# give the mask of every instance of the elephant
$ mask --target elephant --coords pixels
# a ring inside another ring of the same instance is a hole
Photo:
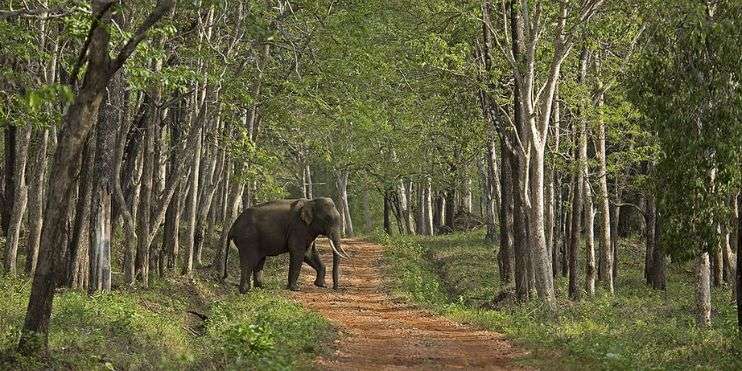
[[[315,286],[325,287],[325,268],[318,255],[314,242],[319,235],[323,235],[329,239],[333,252],[333,289],[339,289],[339,263],[341,257],[348,258],[347,253],[343,250],[340,240],[342,225],[342,219],[332,199],[328,198],[316,198],[312,199],[286,199],[271,201],[247,208],[236,219],[229,230],[225,255],[225,262],[228,257],[230,241],[234,243],[239,250],[241,272],[239,289],[242,294],[251,289],[251,274],[256,288],[263,286],[262,270],[267,256],[274,256],[288,252],[290,256],[290,262],[287,289],[294,291],[299,291],[298,279],[302,262],[305,262],[316,271]],[[225,268],[223,278],[229,276]]]

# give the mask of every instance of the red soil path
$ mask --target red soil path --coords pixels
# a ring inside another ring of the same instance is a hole
[[[315,272],[305,265],[303,269],[301,292],[292,293],[292,297],[307,307],[317,311],[330,320],[340,332],[334,353],[318,358],[315,363],[316,368],[342,370],[435,369],[515,369],[511,360],[525,353],[511,346],[500,333],[479,330],[463,325],[395,300],[382,289],[382,246],[359,240],[345,240],[343,246],[354,259],[342,261],[341,290],[337,292],[327,288],[319,288],[312,285]],[[330,249],[323,240],[319,249],[324,252],[323,261],[330,262]],[[327,283],[331,285],[331,265],[329,264]]]

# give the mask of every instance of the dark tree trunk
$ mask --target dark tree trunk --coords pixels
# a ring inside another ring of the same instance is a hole
[[[500,269],[500,278],[503,284],[509,284],[513,282],[513,269],[512,265],[514,244],[514,206],[513,173],[511,163],[511,156],[505,144],[501,144],[502,152],[500,185],[500,205],[499,209],[500,217],[500,248],[498,252],[498,261]]]
[[[384,196],[383,219],[383,226],[384,230],[387,235],[392,235],[391,228],[390,214],[391,210],[390,199],[389,191],[385,189]]]
[[[525,209],[524,196],[521,191],[523,187],[520,177],[521,171],[520,167],[523,166],[520,162],[519,156],[511,152],[508,156],[511,162],[511,170],[513,189],[513,219],[514,241],[513,248],[515,265],[514,266],[515,285],[517,298],[521,301],[528,301],[530,292],[529,281],[529,263],[530,259],[529,248],[529,240],[527,226],[527,214]]]
[[[645,231],[646,245],[645,256],[644,273],[647,285],[652,285],[652,279],[654,268],[654,258],[653,260],[656,240],[655,236],[656,228],[656,207],[654,194],[646,198],[645,223]]]
[[[75,206],[76,211],[72,229],[69,238],[68,251],[66,263],[66,270],[63,285],[72,288],[81,288],[80,284],[85,279],[77,274],[80,272],[82,262],[86,261],[88,251],[89,231],[92,179],[90,172],[95,154],[95,134],[91,132],[91,136],[88,140],[82,155],[82,160],[78,177],[79,181],[78,195]]]
[[[4,193],[2,196],[2,208],[0,211],[0,227],[1,225],[3,235],[7,236],[11,217],[11,212],[13,208],[13,204],[15,187],[14,177],[16,160],[15,159],[16,138],[17,128],[13,125],[9,125],[4,129],[5,139],[4,146],[5,150],[4,187]]]

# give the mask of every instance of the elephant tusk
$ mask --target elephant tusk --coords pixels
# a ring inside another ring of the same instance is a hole
[[[332,239],[328,239],[332,248],[335,253],[342,257],[346,258],[350,258],[344,250],[343,251],[341,246],[341,248],[342,252],[338,250]]]

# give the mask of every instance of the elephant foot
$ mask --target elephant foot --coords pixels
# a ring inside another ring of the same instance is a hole
[[[255,282],[254,285],[255,288],[262,288],[264,287],[263,282]]]
[[[326,284],[324,280],[317,279],[316,281],[315,279],[314,285],[318,287],[322,287],[322,288],[326,287]]]
[[[295,291],[300,291],[299,286],[296,284],[292,285],[288,285],[287,288],[288,290]]]
[[[339,290],[340,288],[338,284],[333,284],[333,290]]]
[[[249,292],[250,290],[250,288],[248,287],[240,287],[240,289],[239,290],[241,294],[245,294]]]

